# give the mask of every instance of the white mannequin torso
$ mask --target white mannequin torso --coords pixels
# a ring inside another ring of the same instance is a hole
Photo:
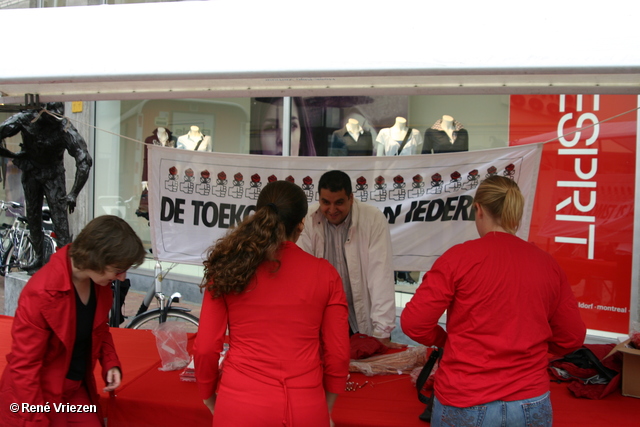
[[[186,134],[179,137],[178,140],[177,148],[190,150],[205,151],[212,151],[211,142],[211,137],[205,135],[201,133],[198,126],[191,126],[190,131]]]
[[[348,132],[355,141],[357,141],[359,137],[363,130],[358,121],[354,119],[349,119],[346,125],[347,132]]]
[[[400,152],[400,148],[409,130],[406,119],[401,117],[397,117],[394,126],[382,129],[376,138],[377,146],[376,152],[378,156],[411,155],[420,153],[423,140],[419,131],[415,129],[411,129],[411,134],[407,136],[407,141]]]
[[[454,124],[454,120],[452,116],[447,115],[443,115],[442,118],[441,126],[444,132],[448,135],[449,139],[452,144],[454,143],[453,137],[453,133],[455,129]]]
[[[390,128],[390,132],[391,138],[397,141],[402,141],[405,137],[408,129],[407,126],[407,120],[402,117],[397,117],[394,125]]]

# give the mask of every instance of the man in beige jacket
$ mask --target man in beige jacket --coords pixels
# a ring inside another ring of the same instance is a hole
[[[341,171],[329,171],[322,175],[318,184],[320,203],[312,205],[306,218],[304,230],[297,243],[304,250],[312,255],[326,259],[335,267],[342,279],[349,307],[349,318],[350,332],[366,334],[375,337],[390,348],[400,348],[405,346],[391,342],[390,335],[395,326],[395,293],[393,272],[391,239],[387,221],[383,213],[374,206],[354,200],[351,179],[347,174]]]

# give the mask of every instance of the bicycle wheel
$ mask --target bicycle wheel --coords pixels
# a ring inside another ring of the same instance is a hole
[[[49,260],[51,256],[55,251],[55,243],[52,237],[46,234],[45,233],[43,244],[43,264],[46,264]]]
[[[187,333],[193,333],[197,332],[199,322],[198,318],[182,310],[170,308],[167,314],[167,322],[178,322],[183,325]],[[125,327],[132,329],[154,329],[160,323],[160,311],[156,310],[139,315],[133,318],[129,324]]]
[[[36,252],[29,236],[24,236],[21,242],[21,246],[19,251],[17,260],[18,264],[21,269],[25,269],[33,264],[36,258]]]
[[[0,254],[0,262],[2,267],[0,269],[0,276],[4,276],[10,272],[12,266],[13,248],[13,244],[9,242],[9,244]]]
[[[0,256],[4,256],[4,254],[9,248],[12,244],[12,238],[11,227],[4,223],[0,229],[1,230],[0,245]]]

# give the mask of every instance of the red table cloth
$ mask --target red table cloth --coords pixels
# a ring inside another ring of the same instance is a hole
[[[113,396],[102,394],[101,403],[107,416],[109,427],[208,426],[213,418],[198,396],[196,383],[180,381],[179,371],[164,372],[157,370],[161,365],[155,342],[155,336],[149,331],[112,328],[112,333],[116,347],[123,366],[123,383]],[[417,419],[425,407],[417,399],[416,390],[408,375],[367,377],[361,374],[351,374],[351,381],[361,384],[368,383],[355,391],[342,393],[335,404],[333,416],[336,427],[424,427],[429,425]],[[567,385],[551,382],[551,396],[554,413],[554,426],[588,426],[599,427],[606,426],[629,427],[638,425],[637,412],[640,403],[638,399],[622,396],[619,390],[601,400],[576,399],[567,389]],[[0,316],[0,372],[6,363],[5,355],[10,351],[10,337],[11,317]]]

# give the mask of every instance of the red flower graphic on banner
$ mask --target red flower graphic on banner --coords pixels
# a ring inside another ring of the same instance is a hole
[[[450,175],[452,180],[459,180],[461,176],[461,174],[457,171],[455,171]]]
[[[400,175],[398,175],[393,178],[394,183],[399,184],[405,183],[404,182],[404,178]]]
[[[169,170],[170,175],[176,176],[178,173],[178,171],[176,167],[174,166],[172,166]]]
[[[303,178],[303,183],[308,186],[312,184],[313,183],[313,179],[309,176],[307,176]]]
[[[254,183],[259,183],[261,179],[260,175],[256,173],[251,176],[251,181]]]
[[[375,178],[375,183],[378,185],[383,185],[385,182],[385,178],[383,176],[379,176]]]
[[[513,172],[515,170],[515,166],[514,164],[510,164],[506,166],[505,169],[508,172]]]
[[[269,183],[277,181],[277,177],[273,174],[269,176],[267,180],[268,180]]]
[[[495,175],[497,171],[497,168],[495,166],[491,166],[491,167],[487,169],[487,173],[490,175]]]
[[[361,186],[366,185],[367,183],[367,181],[365,177],[361,176],[357,178],[356,183]]]
[[[440,174],[438,173],[435,174],[431,176],[431,178],[432,181],[437,183],[441,181],[442,178]]]
[[[239,172],[234,175],[234,180],[237,181],[241,181],[243,180],[243,176],[241,172],[240,174]]]
[[[471,179],[477,179],[479,173],[477,169],[474,169],[468,173],[468,178]]]
[[[189,168],[185,171],[185,175],[188,177],[193,177],[194,173],[194,171],[190,168]]]
[[[414,183],[419,183],[423,182],[423,178],[420,174],[416,174],[412,179]]]
[[[205,170],[201,172],[201,177],[207,179],[210,177],[210,172],[207,170]]]
[[[291,183],[295,183],[295,179],[290,175],[286,177],[285,180],[286,181]]]
[[[226,173],[223,171],[222,171],[217,174],[217,178],[220,180],[226,180],[227,178]]]

